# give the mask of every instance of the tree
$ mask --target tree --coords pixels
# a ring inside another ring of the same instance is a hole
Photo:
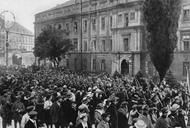
[[[151,60],[159,74],[160,79],[160,83],[162,81],[173,60],[174,52],[175,49],[177,44],[177,37],[178,21],[181,10],[181,0],[145,0],[143,7],[143,12],[146,28],[147,46]]]
[[[65,31],[47,27],[48,28],[43,29],[42,31],[36,39],[35,44],[34,50],[34,54],[37,58],[38,56],[40,60],[48,58],[51,62],[52,61],[55,67],[58,67],[60,62],[65,55],[71,50],[72,50],[73,46],[70,39],[67,38],[68,34]]]

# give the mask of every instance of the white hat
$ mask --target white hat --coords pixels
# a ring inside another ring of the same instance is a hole
[[[101,91],[98,87],[95,91],[97,93],[101,93],[102,91],[102,89]]]
[[[136,120],[138,121],[134,124],[136,128],[146,128],[147,127],[146,123],[142,120]]]
[[[171,108],[171,111],[175,111],[179,108],[181,107],[177,104],[173,104]]]
[[[95,86],[94,85],[93,90],[95,90],[99,87]]]

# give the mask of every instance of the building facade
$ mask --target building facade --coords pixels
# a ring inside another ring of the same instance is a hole
[[[43,28],[48,26],[55,27],[58,29],[64,29],[69,32],[69,37],[72,41],[75,47],[74,51],[70,52],[67,65],[70,69],[75,70],[85,70],[93,72],[98,72],[105,71],[112,74],[116,71],[126,74],[132,75],[136,74],[140,70],[141,70],[151,75],[155,74],[155,70],[153,66],[147,53],[145,38],[145,27],[144,29],[142,10],[143,0],[82,0],[82,5],[80,0],[70,0],[70,1],[35,15],[35,37],[37,37]],[[175,51],[174,60],[172,64],[170,69],[173,73],[175,77],[181,80],[186,80],[186,68],[190,66],[190,0],[183,0],[181,13],[179,21],[178,40],[177,47]]]
[[[182,0],[182,6],[181,13],[179,21],[178,39],[177,48],[175,52],[174,60],[172,65],[171,68],[171,69],[176,77],[179,79],[185,80],[186,79],[187,71],[190,67],[190,1],[188,0]]]
[[[15,22],[13,26],[8,30],[8,65],[14,65],[14,64],[18,65],[19,64],[13,63],[16,62],[15,58],[22,58],[22,60],[19,65],[24,65],[29,65],[33,64],[34,56],[33,57],[27,57],[32,59],[30,60],[32,61],[25,61],[26,57],[25,56],[30,54],[30,56],[34,55],[33,54],[34,42],[34,34],[23,26],[16,22]],[[0,29],[0,65],[5,65],[6,63],[6,51],[5,47],[6,33],[4,29],[2,29],[4,28]]]
[[[9,31],[9,50],[16,50],[23,51],[32,52],[34,47],[34,34],[23,26],[16,22],[15,23],[11,29]]]
[[[82,4],[80,0],[71,0],[63,4],[56,7],[37,14],[35,16],[35,37],[37,37],[43,28],[48,26],[55,27],[58,29],[64,29],[69,32],[69,37],[72,41],[75,47],[74,51],[70,52],[67,65],[70,69],[75,70],[84,70],[92,72],[103,72],[105,71],[112,74],[116,71],[126,74],[134,75],[140,70],[147,71],[146,66],[147,64],[151,65],[150,61],[145,61],[149,58],[146,55],[146,44],[144,41],[144,28],[142,20],[142,8],[143,0],[82,0]],[[149,66],[150,70],[151,66]]]

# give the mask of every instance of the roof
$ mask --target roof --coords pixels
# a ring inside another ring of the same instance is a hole
[[[14,26],[10,28],[10,31],[16,32],[24,34],[34,35],[32,32],[17,22],[14,23],[16,24],[12,25]]]
[[[39,13],[38,14],[49,11],[60,8],[70,6],[76,3],[76,0],[69,0],[67,1],[62,4],[58,4],[58,5],[54,7]]]
[[[56,6],[56,8],[59,8],[69,6],[75,4],[75,1],[77,0],[71,0],[67,1],[62,4]]]

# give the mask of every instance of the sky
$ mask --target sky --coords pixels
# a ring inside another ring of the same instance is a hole
[[[34,32],[34,16],[35,14],[46,10],[56,6],[56,5],[61,4],[69,0],[0,0],[0,13],[5,10],[7,10],[13,13],[14,13],[16,22],[20,23],[23,26],[33,32]]]

